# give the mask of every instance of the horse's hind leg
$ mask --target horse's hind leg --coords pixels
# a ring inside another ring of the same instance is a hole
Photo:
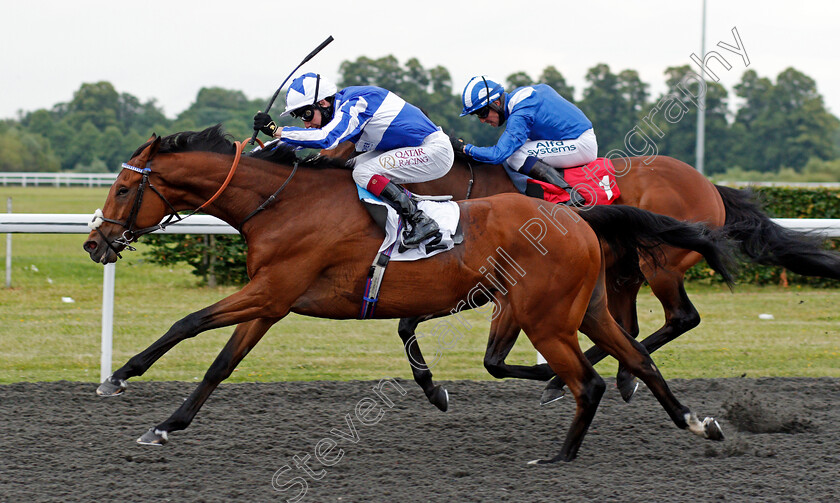
[[[448,407],[448,393],[445,388],[434,384],[431,372],[420,349],[416,336],[416,329],[419,323],[434,318],[434,316],[422,316],[410,318],[404,318],[399,321],[398,333],[403,343],[412,371],[414,379],[423,390],[430,402],[442,411],[446,411]]]
[[[599,302],[592,302],[582,325],[581,330],[600,347],[618,360],[645,383],[678,427],[713,440],[723,440],[723,435],[717,422],[712,418],[707,418],[702,422],[686,407],[680,403],[672,393],[644,347],[621,329],[609,313],[604,298]],[[596,290],[595,298],[603,293]]]
[[[660,301],[665,311],[666,320],[664,325],[658,330],[646,338],[642,342],[648,352],[652,353],[681,335],[698,326],[701,320],[700,315],[690,300],[685,290],[683,277],[673,278],[661,273],[650,280],[651,290]]]
[[[584,323],[593,316],[589,311],[596,309],[599,302],[603,302],[603,292],[605,288],[608,293],[606,296],[610,312],[622,328],[635,338],[638,334],[639,330],[636,308],[636,300],[639,289],[644,282],[644,278],[634,263],[633,269],[623,272],[614,267],[606,271],[606,284],[599,282],[596,286],[586,314],[584,318]],[[634,377],[628,371],[621,372],[622,367],[619,362],[619,373],[617,379],[617,386],[624,400],[629,402],[638,387]],[[556,375],[547,385],[541,397],[541,404],[546,404],[563,396],[563,390],[565,383]],[[609,354],[597,346],[592,346],[583,354],[593,366]]]
[[[500,311],[493,320],[491,327],[484,359],[484,365],[487,371],[494,377],[499,379],[506,378],[516,378],[546,381],[556,375],[548,364],[528,366],[506,364],[505,360],[514,346],[520,332],[520,326],[513,320],[512,311],[505,300],[500,294],[496,294],[496,302],[500,307]]]
[[[261,318],[238,325],[230,339],[207,371],[202,381],[177,410],[165,421],[150,429],[136,441],[145,445],[158,445],[166,443],[170,432],[187,428],[202,405],[219,384],[230,375],[239,363],[258,342],[271,326],[277,322],[279,318]]]
[[[606,386],[589,362],[584,358],[577,341],[577,332],[573,328],[560,333],[540,333],[542,331],[552,331],[551,323],[542,323],[546,328],[531,326],[526,328],[526,332],[537,350],[544,356],[555,373],[566,382],[576,401],[576,411],[559,454],[548,460],[534,460],[528,464],[541,464],[562,461],[572,461],[576,456],[585,435],[593,419]]]
[[[642,344],[649,353],[653,353],[664,345],[699,325],[700,321],[700,315],[688,297],[685,290],[682,276],[676,278],[661,270],[657,275],[653,276],[650,282],[651,290],[661,303],[665,314],[665,323],[661,328],[643,340]],[[619,364],[617,376],[617,381],[620,387],[622,382],[632,381],[632,375],[625,366]]]

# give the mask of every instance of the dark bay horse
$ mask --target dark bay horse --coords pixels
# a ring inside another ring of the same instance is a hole
[[[290,312],[331,319],[357,318],[364,291],[364,279],[384,235],[358,200],[349,171],[304,162],[300,168],[293,152],[282,148],[242,159],[234,176],[228,177],[236,149],[217,126],[201,132],[183,132],[163,138],[154,137],[136,151],[114,183],[84,248],[94,262],[114,263],[123,249],[174,212],[203,207],[209,213],[240,229],[248,245],[247,266],[250,282],[235,294],[178,320],[161,338],[130,359],[99,386],[96,393],[106,396],[124,393],[127,379],[144,374],[159,358],[179,342],[211,329],[237,324],[231,337],[194,391],[172,415],[137,439],[142,444],[164,444],[172,431],[186,429],[208,397],[271,327]],[[380,292],[376,318],[412,317],[462,306],[474,307],[485,301],[477,297],[505,300],[496,304],[495,318],[503,308],[546,358],[553,372],[562,377],[577,401],[577,409],[559,453],[548,461],[574,459],[606,386],[583,355],[576,334],[579,329],[646,383],[676,425],[708,439],[722,440],[721,430],[712,417],[701,420],[675,398],[643,347],[623,331],[610,314],[606,302],[602,240],[633,255],[665,242],[676,242],[700,251],[723,274],[728,274],[722,261],[726,253],[701,225],[684,223],[630,207],[599,207],[583,214],[513,193],[459,203],[464,241],[453,250],[417,262],[393,262]],[[249,219],[251,213],[279,187],[285,188],[273,204]],[[540,301],[548,292],[554,302]]]
[[[820,239],[781,227],[770,220],[750,190],[738,190],[713,184],[688,164],[666,156],[638,157],[613,159],[620,196],[613,204],[637,207],[683,221],[702,222],[713,228],[722,228],[727,235],[738,243],[743,257],[761,264],[782,266],[798,274],[840,279],[840,255],[822,249]],[[643,258],[638,266],[628,261],[615,261],[608,256],[606,279],[610,312],[620,325],[635,338],[639,335],[636,300],[640,288],[646,280],[663,308],[665,319],[664,325],[641,342],[650,353],[700,324],[700,315],[685,292],[684,277],[687,270],[701,260],[701,256],[694,251],[663,246],[663,259],[654,264]],[[485,165],[457,157],[447,176],[428,182],[406,185],[417,194],[452,195],[455,201],[517,191],[500,165]],[[509,321],[499,325],[504,328],[492,332],[483,363],[488,371],[497,378],[513,377],[546,380],[554,375],[547,365],[528,367],[506,365],[505,360],[516,340],[520,328]],[[434,384],[415,337],[418,323],[447,313],[431,313],[427,316],[402,319],[398,330],[413,368],[415,378],[435,405],[446,411],[446,396]],[[630,399],[635,389],[632,375],[620,364],[616,383],[626,401]],[[554,380],[541,398],[543,403],[562,397],[562,381]],[[596,364],[607,354],[594,345],[584,353],[591,364]],[[324,154],[342,158],[348,155],[348,146],[342,145],[342,150]]]

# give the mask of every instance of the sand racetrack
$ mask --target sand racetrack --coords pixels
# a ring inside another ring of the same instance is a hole
[[[718,417],[727,437],[724,442],[709,442],[675,427],[647,389],[641,388],[630,405],[622,402],[616,390],[610,385],[576,461],[545,466],[527,466],[527,460],[556,455],[574,408],[570,397],[548,406],[537,405],[542,383],[515,381],[492,382],[444,381],[450,393],[450,410],[444,413],[431,406],[413,381],[398,381],[407,393],[403,396],[391,385],[383,386],[384,399],[373,391],[375,381],[236,384],[221,385],[186,431],[173,433],[166,447],[140,446],[133,441],[148,428],[168,417],[195,384],[170,382],[131,382],[125,396],[110,398],[95,397],[95,384],[63,382],[0,385],[1,422],[0,501],[283,501],[297,497],[303,502],[624,501],[837,501],[840,496],[840,378],[768,378],[669,380],[676,396],[698,414]],[[311,474],[295,466],[294,456],[306,463]],[[358,405],[368,421],[365,426],[355,414]]]

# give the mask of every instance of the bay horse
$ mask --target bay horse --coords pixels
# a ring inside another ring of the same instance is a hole
[[[620,195],[612,204],[636,207],[683,221],[701,222],[712,228],[722,228],[724,233],[738,244],[742,257],[760,264],[781,266],[800,275],[840,279],[840,255],[823,249],[821,239],[782,227],[772,222],[751,190],[740,190],[713,184],[690,165],[668,156],[613,158]],[[702,319],[686,293],[684,279],[686,271],[701,260],[701,255],[691,250],[665,246],[659,261],[655,264],[643,257],[639,264],[607,257],[606,279],[609,310],[618,323],[635,339],[640,335],[635,301],[645,280],[663,307],[665,320],[662,326],[641,342],[650,354],[698,325]],[[456,200],[487,197],[492,195],[517,191],[502,166],[481,164],[462,156],[457,156],[452,168],[445,177],[427,182],[405,185],[417,194],[450,195]],[[514,377],[541,380],[551,379],[555,375],[546,364],[528,367],[506,365],[505,360],[517,339],[520,327],[508,320],[491,332],[483,363],[490,374],[498,378]],[[449,314],[440,312],[401,320],[398,328],[416,380],[432,403],[442,410],[447,409],[448,393],[433,383],[431,374],[417,342],[416,329],[420,322]],[[632,374],[619,362],[617,384],[624,400],[629,401],[636,388]],[[555,378],[545,390],[540,402],[546,403],[562,396],[563,381]],[[608,354],[594,345],[584,353],[591,364],[597,363]],[[343,144],[333,151],[323,151],[323,155],[347,159],[350,145]]]
[[[112,186],[102,211],[97,211],[93,229],[83,247],[93,261],[105,264],[115,262],[125,248],[142,235],[180,218],[176,212],[200,208],[239,229],[248,244],[247,269],[250,281],[239,291],[174,323],[163,336],[126,362],[97,388],[100,397],[123,394],[127,379],[144,374],[161,356],[183,340],[218,327],[237,325],[232,335],[193,392],[169,418],[151,428],[137,440],[142,444],[166,444],[171,432],[187,428],[204,402],[272,326],[291,312],[329,319],[357,318],[364,293],[364,278],[384,236],[359,201],[350,172],[318,161],[298,162],[293,151],[282,147],[239,159],[239,143],[232,144],[219,125],[200,132],[183,132],[162,138],[155,136],[136,150]],[[701,224],[688,224],[633,208],[603,207],[581,214],[514,193],[459,202],[463,243],[452,250],[417,262],[393,262],[381,290],[375,318],[413,317],[462,305],[478,306],[481,295],[506,301],[495,309],[506,309],[574,395],[578,406],[558,455],[538,463],[574,460],[606,385],[581,353],[576,334],[579,329],[646,383],[676,426],[713,441],[724,437],[714,418],[701,420],[675,397],[644,348],[622,330],[609,313],[605,292],[602,239],[613,247],[638,254],[667,241],[701,251],[712,265],[731,280],[725,265],[726,251]],[[283,192],[261,212],[253,212],[278,186]],[[235,176],[230,168],[235,158],[240,161]],[[549,293],[553,302],[541,301]]]

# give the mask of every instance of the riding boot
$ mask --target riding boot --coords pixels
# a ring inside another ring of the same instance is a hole
[[[406,226],[402,236],[402,241],[404,246],[412,248],[417,247],[425,240],[440,232],[437,223],[417,207],[416,203],[398,186],[392,182],[388,182],[380,194],[381,198],[393,206],[404,220]]]
[[[557,170],[544,162],[540,160],[536,159],[527,175],[533,178],[553,184],[565,190],[570,196],[570,200],[562,204],[570,206],[584,206],[586,202],[582,195],[573,188],[564,178],[562,172]]]

